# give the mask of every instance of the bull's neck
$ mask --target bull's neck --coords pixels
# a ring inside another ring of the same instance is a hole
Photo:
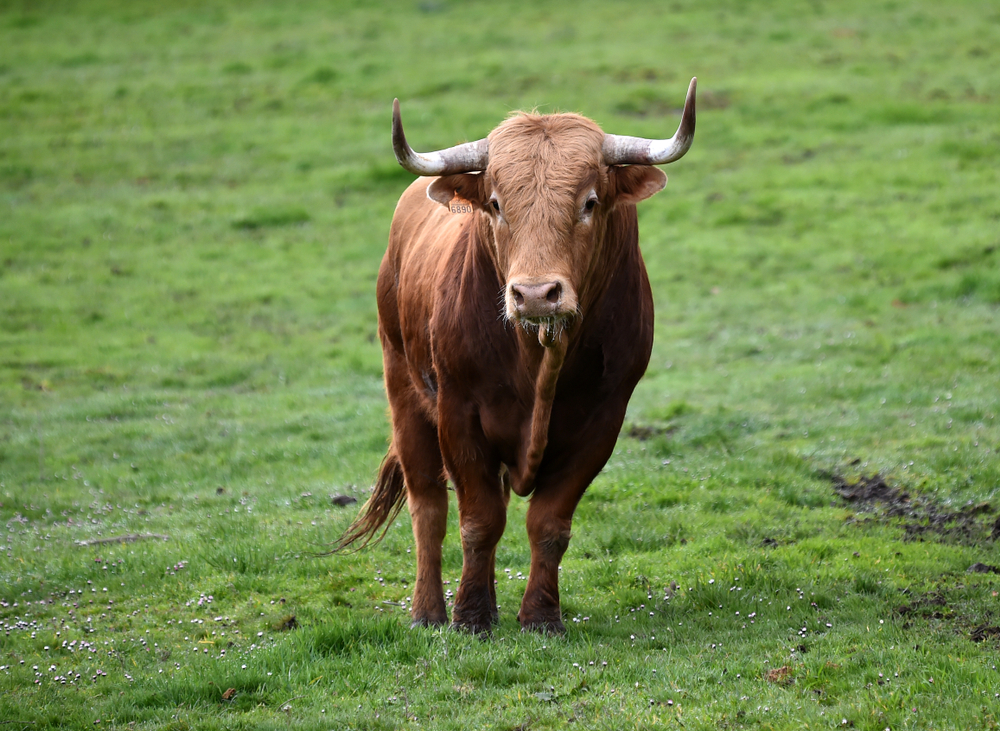
[[[583,287],[579,293],[580,311],[582,315],[582,326],[586,328],[587,315],[601,308],[602,302],[608,293],[613,278],[623,265],[624,261],[638,252],[638,238],[637,213],[634,205],[625,205],[612,211],[605,222],[605,226],[595,247],[595,254],[590,263]]]
[[[475,235],[475,245],[483,251],[493,267],[496,276],[502,287],[505,280],[505,275],[499,259],[492,226],[487,215],[479,210],[474,213],[473,231]]]
[[[614,273],[633,252],[637,253],[637,227],[635,206],[628,206],[609,215],[582,289],[580,315],[546,346],[541,343],[546,340],[535,333],[517,327],[516,332],[521,344],[521,350],[528,355],[529,373],[534,379],[534,389],[530,421],[527,426],[527,439],[522,443],[517,467],[512,470],[511,478],[512,488],[517,495],[526,496],[533,492],[548,440],[549,424],[559,379],[568,355],[572,358],[573,347],[587,330],[587,313],[601,307],[601,303],[608,291]],[[496,268],[498,281],[505,281],[504,273],[500,270],[490,228],[484,221],[479,229],[480,241],[490,252],[490,259]]]

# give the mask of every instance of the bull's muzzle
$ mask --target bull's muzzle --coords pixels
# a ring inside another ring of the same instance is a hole
[[[563,309],[563,285],[557,281],[530,283],[512,282],[509,286],[509,300],[512,304],[515,315],[518,320],[538,321],[561,317],[567,314]]]

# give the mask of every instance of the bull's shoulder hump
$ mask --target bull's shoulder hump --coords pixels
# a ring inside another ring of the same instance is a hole
[[[463,231],[471,225],[473,216],[454,214],[445,206],[428,198],[425,191],[434,178],[419,178],[405,190],[397,206],[390,231],[390,247],[404,254],[428,256],[433,254],[439,257],[458,241]]]
[[[452,217],[447,208],[427,197],[427,188],[435,178],[420,177],[416,179],[402,194],[397,204],[392,221],[392,235],[402,235],[408,238],[419,232],[421,228],[427,225],[438,227],[447,224]]]

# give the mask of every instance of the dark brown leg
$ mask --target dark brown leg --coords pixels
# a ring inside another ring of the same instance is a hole
[[[499,623],[499,611],[497,606],[496,589],[496,576],[495,572],[496,554],[496,547],[494,547],[490,561],[489,581],[488,585],[489,595],[489,604],[491,616],[491,624],[495,625]]]
[[[558,580],[558,566],[570,542],[572,516],[584,492],[612,453],[620,421],[614,421],[615,414],[608,412],[605,417],[612,423],[605,425],[600,424],[588,435],[575,432],[578,439],[572,450],[567,449],[566,453],[574,455],[563,460],[561,464],[548,467],[544,464],[528,509],[526,524],[531,550],[530,574],[518,616],[522,629],[556,633],[565,632],[561,616]],[[565,428],[562,433],[575,433]]]
[[[397,387],[389,390],[393,427],[393,445],[402,467],[407,494],[407,501],[415,541],[417,566],[412,605],[413,626],[446,624],[448,620],[441,575],[441,547],[445,536],[448,508],[448,497],[436,427],[428,420],[421,407],[418,396],[406,380],[405,364],[391,351],[384,356],[388,384],[390,378],[397,378]]]
[[[562,634],[566,630],[561,618],[558,582],[558,566],[569,544],[571,519],[577,500],[558,500],[563,496],[557,492],[534,497],[529,507],[527,518],[527,529],[531,550],[531,561],[529,578],[518,616],[522,629]]]
[[[413,596],[412,611],[413,625],[444,625],[447,621],[447,613],[443,593],[441,566],[441,547],[445,536],[448,507],[447,491],[444,483],[413,474],[417,470],[407,470],[404,462],[404,472],[407,488],[408,507],[411,516],[417,556],[417,573]]]
[[[454,483],[458,503],[463,555],[462,575],[453,610],[453,626],[478,634],[489,631],[497,615],[494,583],[494,566],[496,547],[504,531],[506,522],[506,502],[499,472],[499,462],[486,456],[488,449],[476,419],[446,419],[443,414],[440,418],[439,440],[446,465]]]
[[[490,604],[493,624],[499,624],[499,611],[497,606],[496,589],[497,584],[495,567],[496,563],[496,548],[495,545],[490,562],[490,578],[489,582],[490,600]],[[509,506],[511,487],[510,473],[504,464],[500,471],[501,486],[503,493],[504,508],[506,515],[506,510]]]
[[[506,511],[497,485],[482,485],[479,494],[470,495],[468,491],[457,489],[463,549],[463,561],[462,576],[453,611],[453,622],[456,627],[478,634],[489,631],[497,614],[494,583],[495,577],[494,565],[496,548],[506,524]]]

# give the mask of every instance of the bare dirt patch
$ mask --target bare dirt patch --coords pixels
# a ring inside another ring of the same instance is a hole
[[[1000,636],[1000,627],[993,625],[987,625],[983,624],[976,627],[970,632],[970,640],[977,643]]]
[[[979,562],[973,564],[967,569],[967,573],[993,573],[995,574],[1000,573],[1000,568]]]
[[[970,503],[955,509],[928,495],[912,494],[892,484],[882,475],[861,476],[853,482],[839,475],[829,475],[834,492],[856,512],[848,520],[857,524],[882,523],[901,527],[904,541],[920,541],[931,540],[971,546],[983,546],[997,539],[1000,534],[1000,520],[994,516],[995,508],[988,502]],[[924,622],[936,620],[949,623],[956,631],[976,643],[996,642],[1000,636],[1000,627],[991,623],[990,613],[969,612],[968,602],[960,599],[952,606],[951,594],[964,588],[961,583],[952,586],[946,581],[937,590],[915,595],[904,589],[907,603],[895,607],[892,612],[903,621],[902,628],[921,627]],[[976,562],[965,571],[969,574],[1000,574],[1000,567]]]
[[[938,590],[912,597],[909,603],[895,607],[893,613],[903,620],[902,625],[903,630],[924,626],[921,621],[940,620],[949,623],[955,632],[975,643],[990,641],[995,644],[1000,635],[1000,627],[990,623],[991,614],[988,610],[984,616],[967,615],[951,606],[945,590]],[[963,604],[960,599],[959,606]]]
[[[955,618],[955,613],[949,608],[947,600],[944,595],[938,592],[931,592],[917,597],[909,603],[897,607],[893,610],[897,615],[904,618],[951,619]],[[904,623],[904,628],[908,628],[908,623]]]
[[[921,541],[928,539],[953,542],[965,545],[980,545],[1000,538],[1000,519],[991,519],[996,509],[988,502],[970,503],[956,510],[929,496],[912,495],[901,488],[891,484],[881,475],[877,473],[871,476],[861,476],[854,483],[839,475],[830,475],[834,491],[858,513],[870,514],[862,519],[856,515],[851,519],[862,524],[874,521],[895,521],[904,531],[904,541]]]

